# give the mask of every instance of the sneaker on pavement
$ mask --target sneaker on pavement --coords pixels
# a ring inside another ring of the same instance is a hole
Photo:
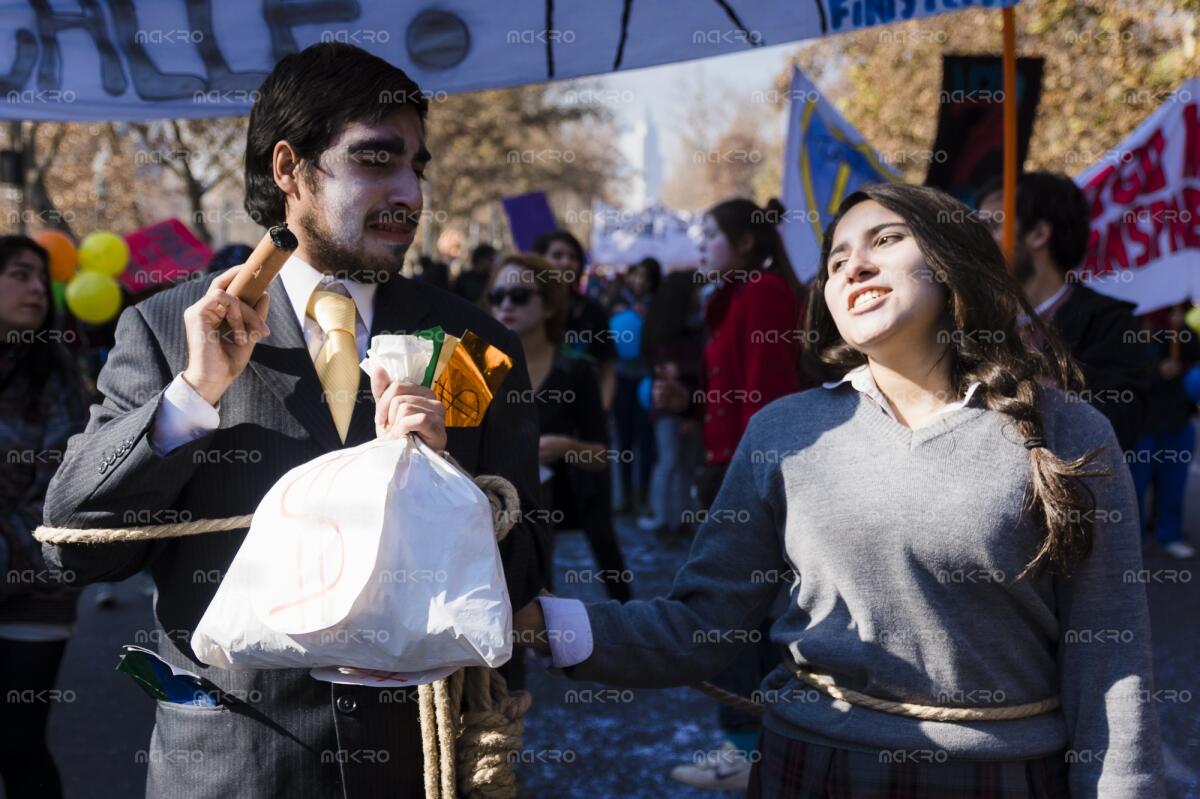
[[[748,787],[751,765],[744,752],[736,749],[731,742],[726,741],[719,750],[706,753],[703,761],[677,766],[671,770],[670,775],[675,780],[693,787],[714,790],[744,790]]]
[[[1187,559],[1194,558],[1197,554],[1197,550],[1189,544],[1183,541],[1174,541],[1164,547],[1165,551],[1172,557],[1178,559]]]

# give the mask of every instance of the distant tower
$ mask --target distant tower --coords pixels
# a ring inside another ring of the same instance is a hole
[[[662,178],[662,159],[660,155],[657,129],[647,106],[644,112],[644,118],[636,127],[636,135],[640,136],[642,145],[641,161],[635,193],[635,200],[639,208],[645,208],[660,202]]]

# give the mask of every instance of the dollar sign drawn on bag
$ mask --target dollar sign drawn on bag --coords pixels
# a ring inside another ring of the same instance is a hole
[[[305,625],[305,611],[311,602],[325,598],[341,579],[345,568],[345,540],[339,524],[334,518],[318,512],[315,519],[322,524],[322,529],[331,530],[336,548],[337,559],[336,568],[330,568],[326,560],[325,535],[317,539],[318,585],[314,587],[306,586],[304,563],[306,537],[301,536],[296,545],[297,561],[296,565],[297,593],[295,597],[271,607],[267,612],[270,617],[294,607],[300,607],[301,625]],[[298,519],[309,519],[309,514],[288,510],[288,497],[289,493],[311,475],[311,483],[316,483],[328,469],[340,463],[330,479],[323,481],[327,489],[321,499],[328,497],[328,487],[337,474],[357,460],[363,453],[345,453],[298,473],[280,495],[280,513],[283,518]]]

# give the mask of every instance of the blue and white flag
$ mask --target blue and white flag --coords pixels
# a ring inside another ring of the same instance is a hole
[[[823,232],[843,199],[863,185],[898,180],[898,176],[797,67],[794,71],[789,92],[790,116],[784,159],[781,200],[786,210],[779,229],[793,267],[802,281],[808,281],[816,274]]]

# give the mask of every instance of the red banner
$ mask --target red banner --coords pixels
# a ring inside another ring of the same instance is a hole
[[[1138,314],[1189,300],[1200,300],[1200,79],[1189,80],[1128,138],[1077,179],[1090,204],[1092,218],[1090,246],[1081,273],[1096,290],[1138,303]]]
[[[170,219],[140,229],[124,237],[130,249],[130,264],[120,278],[126,288],[135,294],[157,285],[180,280],[196,272],[203,272],[212,257],[212,250],[201,241],[178,219]]]

